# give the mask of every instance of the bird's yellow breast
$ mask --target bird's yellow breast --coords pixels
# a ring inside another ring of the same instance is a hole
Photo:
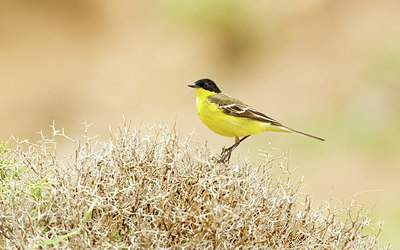
[[[242,137],[259,133],[269,130],[268,127],[271,127],[266,123],[246,118],[237,117],[225,114],[222,110],[218,108],[217,104],[210,103],[207,98],[215,93],[202,89],[198,88],[196,90],[197,96],[196,103],[198,114],[202,122],[210,129],[214,132],[222,136],[231,137]]]

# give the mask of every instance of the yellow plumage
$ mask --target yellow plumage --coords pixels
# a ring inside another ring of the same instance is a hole
[[[235,143],[227,149],[224,148],[222,154],[221,162],[229,160],[232,152],[240,143],[251,135],[257,134],[265,131],[288,132],[292,132],[323,141],[324,139],[302,132],[286,127],[277,121],[256,110],[240,101],[221,92],[215,83],[209,79],[201,79],[187,86],[194,88],[197,94],[196,103],[198,114],[202,122],[210,129],[214,132],[222,136],[231,137],[235,137]]]
[[[222,109],[218,108],[218,105],[210,102],[208,99],[209,96],[214,95],[220,95],[220,98],[229,98],[228,96],[220,93],[219,94],[200,88],[196,88],[195,90],[197,94],[196,105],[199,117],[204,124],[210,129],[214,132],[222,136],[231,137],[242,137],[257,134],[265,131],[290,132],[280,128],[276,126],[272,126],[268,123],[259,121],[244,117],[237,117],[225,114]],[[232,97],[230,101],[234,101],[239,102]]]

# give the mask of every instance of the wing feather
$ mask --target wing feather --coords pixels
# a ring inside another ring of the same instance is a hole
[[[274,126],[279,126],[279,127],[283,126],[281,123],[256,110],[250,106],[236,99],[225,94],[219,93],[221,94],[216,94],[208,97],[209,101],[214,104],[226,114],[231,116],[238,117],[246,118],[263,122],[269,123]]]

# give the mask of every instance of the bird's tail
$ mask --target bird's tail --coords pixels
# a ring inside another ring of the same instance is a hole
[[[305,136],[316,139],[321,141],[325,141],[325,139],[315,136],[302,132],[298,131],[297,130],[282,126],[283,127],[279,127],[283,130],[288,132],[292,132],[303,135],[304,136]]]

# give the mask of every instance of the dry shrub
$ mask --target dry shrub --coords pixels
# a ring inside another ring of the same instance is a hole
[[[289,172],[285,168],[285,159],[267,159],[263,165],[255,165],[245,162],[226,164],[216,163],[206,145],[200,146],[190,141],[190,137],[180,138],[178,133],[165,127],[154,128],[151,136],[143,136],[139,130],[130,131],[129,126],[125,124],[103,142],[85,135],[83,140],[71,139],[53,127],[53,136],[34,144],[16,139],[11,151],[2,147],[0,160],[1,186],[0,248],[26,248],[67,234],[83,225],[81,232],[46,247],[69,248],[198,248],[353,248],[361,249],[377,247],[377,239],[380,229],[373,235],[366,234],[364,229],[369,226],[370,220],[362,208],[354,204],[329,203],[314,209],[309,197],[301,192],[301,182],[292,184]],[[60,135],[74,142],[76,152],[69,158],[58,158],[55,138]],[[86,211],[97,197],[98,201],[87,223],[83,221]],[[272,178],[271,168],[282,168],[279,177]]]

